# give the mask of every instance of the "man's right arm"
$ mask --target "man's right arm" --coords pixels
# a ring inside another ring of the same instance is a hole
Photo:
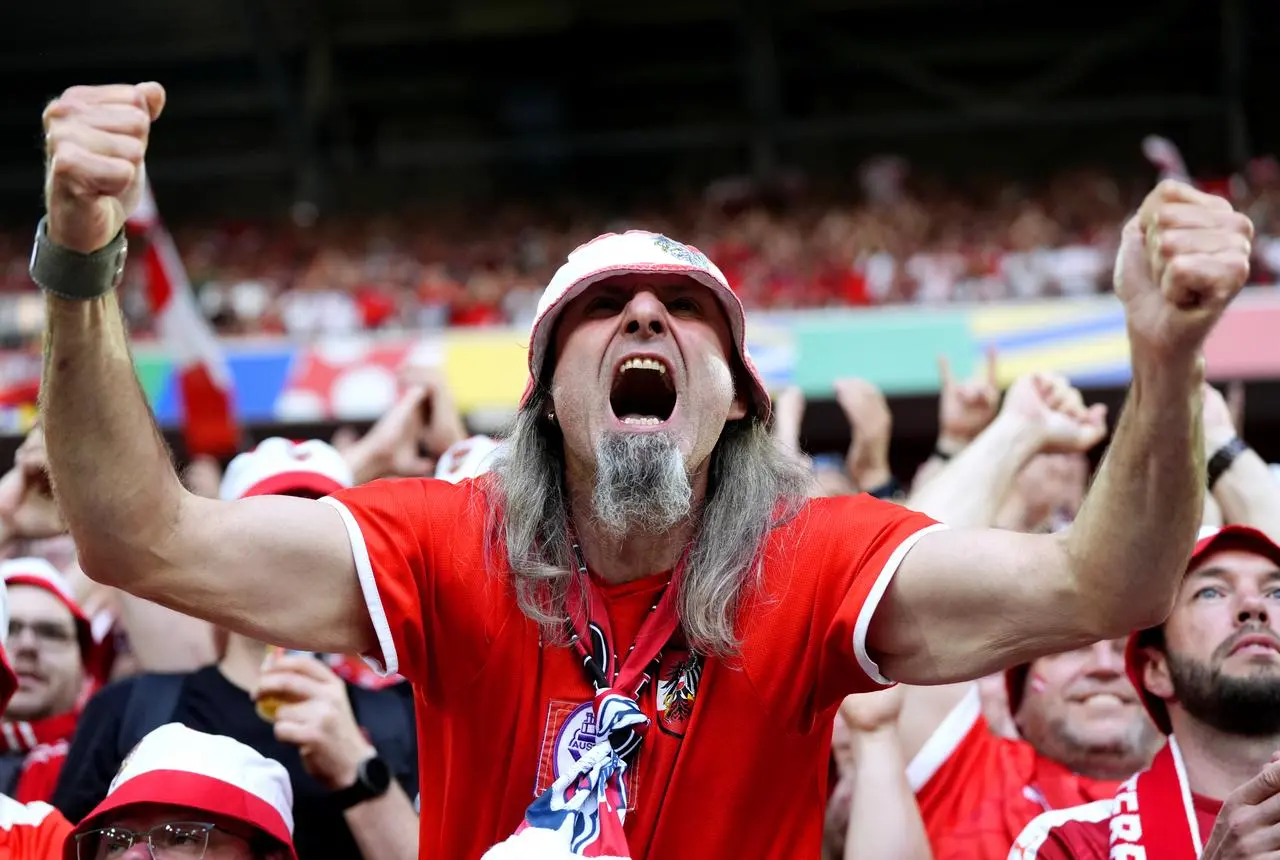
[[[375,641],[341,514],[325,504],[296,498],[264,496],[228,503],[198,497],[182,487],[135,376],[125,326],[113,292],[89,300],[48,297],[41,407],[51,474],[57,497],[86,573],[93,579],[256,638],[308,650],[353,653],[371,651]],[[138,202],[145,177],[142,163],[151,122],[160,115],[165,95],[157,84],[72,88],[46,109],[48,239],[63,248],[86,255],[108,245],[124,226],[125,217]]]

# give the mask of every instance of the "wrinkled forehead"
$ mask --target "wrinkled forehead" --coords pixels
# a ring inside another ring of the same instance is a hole
[[[1221,578],[1236,580],[1280,580],[1280,567],[1275,560],[1261,553],[1245,548],[1225,548],[1207,553],[1190,567],[1182,585],[1182,590],[1193,589],[1206,579]]]

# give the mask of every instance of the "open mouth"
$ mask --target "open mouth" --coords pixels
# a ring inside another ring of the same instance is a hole
[[[615,376],[610,393],[610,405],[614,414],[622,423],[640,426],[652,426],[662,424],[671,417],[678,399],[674,383],[666,365],[655,358],[635,357],[627,360],[620,366]]]

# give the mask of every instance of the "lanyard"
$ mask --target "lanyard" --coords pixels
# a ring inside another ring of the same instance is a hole
[[[659,659],[662,651],[679,626],[677,607],[678,585],[684,566],[684,556],[679,562],[670,582],[651,607],[626,655],[619,661],[604,599],[599,588],[591,580],[580,548],[575,540],[573,548],[579,574],[570,587],[568,604],[570,642],[581,658],[586,675],[596,694],[611,688],[636,700],[652,679],[646,669]]]

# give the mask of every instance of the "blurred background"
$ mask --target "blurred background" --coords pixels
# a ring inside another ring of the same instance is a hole
[[[810,453],[843,451],[851,430],[832,393],[835,379],[862,376],[885,392],[894,414],[894,471],[904,475],[929,455],[938,433],[939,356],[965,378],[993,351],[1002,385],[1031,369],[1063,371],[1093,398],[1118,404],[1128,373],[1123,314],[1108,285],[1119,225],[1160,175],[1186,175],[1250,212],[1257,226],[1252,289],[1228,311],[1207,349],[1211,379],[1246,383],[1246,435],[1267,459],[1280,459],[1280,353],[1273,341],[1280,324],[1280,164],[1280,118],[1274,108],[1280,5],[1266,0],[1152,0],[1061,5],[931,0],[653,0],[636,4],[579,0],[207,0],[200,2],[55,0],[6,6],[0,37],[0,399],[6,458],[33,420],[43,303],[26,274],[32,231],[41,211],[40,110],[71,84],[160,80],[169,103],[151,138],[149,170],[159,214],[143,218],[124,289],[140,381],[181,457],[192,437],[179,428],[200,418],[186,372],[197,358],[226,393],[244,437],[330,435],[342,425],[361,430],[396,401],[405,362],[439,369],[472,432],[497,431],[524,389],[526,330],[542,286],[571,249],[604,230],[652,228],[698,246],[723,268],[751,310],[749,345],[772,387],[798,386],[808,401],[800,438]],[[164,322],[187,278],[194,309],[217,338]]]

